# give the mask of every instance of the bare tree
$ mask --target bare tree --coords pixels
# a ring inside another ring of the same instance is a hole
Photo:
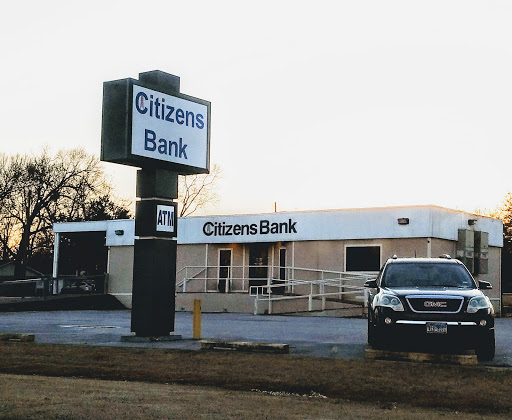
[[[4,167],[0,174],[0,191],[5,190],[0,211],[0,241],[4,250],[4,258],[7,254],[15,263],[15,276],[22,279],[25,275],[25,267],[30,256],[41,248],[48,247],[52,241],[51,231],[54,221],[85,220],[92,201],[108,191],[109,187],[98,158],[88,154],[82,149],[75,149],[67,151],[60,151],[54,156],[45,149],[38,155],[17,155],[4,159]],[[16,179],[8,176],[16,172]]]
[[[1,211],[5,209],[6,203],[13,192],[13,191],[18,189],[18,181],[21,174],[21,160],[19,156],[12,158],[10,158],[4,154],[0,154],[0,217],[2,217]],[[0,238],[9,238],[13,238],[14,228],[13,224],[11,220],[5,220],[0,225]],[[0,245],[2,260],[8,260],[11,255],[8,241],[4,241],[0,240]]]
[[[493,209],[479,209],[475,210],[475,214],[494,218],[502,220],[504,228],[504,241],[512,246],[512,193],[508,192],[505,196],[501,204],[497,206]]]
[[[492,209],[478,209],[474,212],[479,215],[500,219],[503,223],[503,247],[501,251],[501,265],[502,287],[504,292],[512,292],[512,193],[508,192],[505,196],[501,204]]]
[[[17,186],[17,181],[21,175],[22,169],[21,160],[19,156],[17,156],[14,158],[10,158],[4,154],[0,154],[0,205],[8,197]]]
[[[217,203],[219,199],[216,189],[219,180],[222,176],[222,170],[216,163],[208,174],[180,176],[179,181],[179,195],[178,199],[180,208],[179,215],[181,217],[189,216],[208,205]]]

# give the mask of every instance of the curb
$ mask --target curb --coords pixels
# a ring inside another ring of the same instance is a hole
[[[365,359],[374,360],[390,360],[399,361],[422,362],[453,364],[464,365],[477,365],[478,363],[477,356],[473,354],[441,354],[427,353],[405,352],[401,352],[381,350],[367,349],[365,351]]]
[[[283,354],[289,354],[289,344],[271,344],[265,343],[243,342],[230,342],[224,341],[202,340],[201,343],[201,350],[228,350],[232,351],[255,352],[259,352]]]
[[[8,333],[0,333],[0,341],[7,341],[28,342],[34,342],[35,338],[35,334],[28,334]]]

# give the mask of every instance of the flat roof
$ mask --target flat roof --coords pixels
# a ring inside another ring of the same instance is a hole
[[[470,229],[489,233],[489,246],[503,247],[503,224],[501,220],[437,206],[411,206],[309,211],[190,217],[178,219],[178,244],[226,243],[276,242],[291,241],[340,240],[419,238],[436,238],[457,241],[459,229]],[[91,222],[71,222],[54,224],[54,232],[74,232],[103,231],[107,232],[107,246],[133,245],[135,220],[131,219]]]

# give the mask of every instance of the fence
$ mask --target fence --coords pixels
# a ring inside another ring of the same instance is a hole
[[[60,276],[55,278],[49,277],[45,277],[32,279],[4,281],[0,283],[0,296],[11,297],[41,297],[45,298],[52,295],[67,294],[90,294],[94,293],[105,294],[107,289],[108,275],[81,276]]]

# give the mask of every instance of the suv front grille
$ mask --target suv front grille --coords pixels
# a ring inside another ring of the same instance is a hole
[[[425,295],[408,295],[406,299],[412,311],[418,313],[458,313],[461,309],[464,301],[463,297],[459,297],[436,295],[429,296]]]

